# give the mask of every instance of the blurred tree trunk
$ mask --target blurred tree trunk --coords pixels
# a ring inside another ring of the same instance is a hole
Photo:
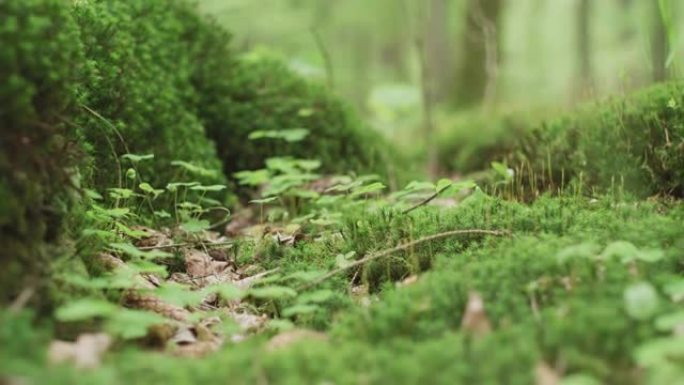
[[[500,28],[499,24],[503,0],[468,0],[466,15],[466,25],[463,37],[463,50],[460,58],[461,62],[457,72],[456,81],[456,94],[454,99],[457,106],[466,107],[480,103],[491,104],[496,96],[496,85],[498,74],[498,67],[500,60],[500,49],[499,44]]]
[[[425,35],[425,52],[427,64],[427,70],[430,75],[430,81],[432,84],[432,96],[435,101],[443,100],[448,94],[453,85],[453,59],[452,45],[450,41],[451,34],[449,28],[449,0],[430,0]]]
[[[658,0],[651,0],[652,4],[653,32],[652,30],[652,48],[651,52],[652,56],[652,73],[653,81],[658,82],[666,80],[668,76],[666,65],[667,58],[669,50],[668,37],[667,31],[663,19],[660,7]]]
[[[591,10],[592,0],[580,0],[578,5],[577,22],[577,38],[578,60],[578,73],[580,81],[579,86],[579,93],[583,96],[590,91],[593,85],[593,73],[591,53],[592,49],[591,44]]]

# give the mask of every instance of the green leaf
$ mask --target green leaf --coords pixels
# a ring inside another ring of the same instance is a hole
[[[684,327],[684,310],[679,310],[679,311],[661,316],[656,319],[655,324],[657,329],[663,332],[671,332],[680,327]]]
[[[169,303],[182,307],[199,305],[206,297],[208,293],[202,290],[191,290],[191,288],[186,286],[171,282],[172,283],[165,283],[154,291],[155,296],[157,296],[161,299]]]
[[[636,260],[639,254],[639,251],[637,247],[631,243],[626,241],[617,241],[609,244],[600,255],[601,259],[609,260],[614,258],[618,258],[624,263]]]
[[[165,191],[160,189],[155,189],[148,183],[139,183],[139,188],[143,191],[149,194],[152,194],[155,198],[162,194]]]
[[[359,187],[353,190],[352,194],[349,195],[353,198],[356,197],[363,195],[374,193],[382,190],[386,188],[387,187],[383,184],[379,182],[376,182],[371,184],[364,186]]]
[[[278,197],[269,197],[265,198],[252,200],[249,201],[249,203],[262,204],[267,204],[272,202],[278,200]]]
[[[680,302],[684,300],[684,279],[679,279],[672,282],[667,283],[664,288],[664,292],[670,297],[672,301],[676,302]]]
[[[185,231],[189,233],[197,233],[202,231],[207,230],[211,227],[210,222],[207,220],[195,219],[193,218],[181,224],[180,227]]]
[[[624,298],[625,308],[628,315],[637,320],[645,320],[650,318],[657,312],[659,305],[659,299],[658,294],[654,287],[649,282],[639,282],[632,285],[625,289],[623,296]]]
[[[157,250],[143,251],[139,249],[133,245],[128,243],[110,243],[109,246],[116,251],[135,258],[146,259],[150,260],[153,259],[164,258],[168,258],[173,256],[173,254]]]
[[[437,183],[435,187],[435,191],[438,192],[445,190],[453,185],[453,184],[452,180],[444,178],[445,179],[440,179]]]
[[[114,199],[127,199],[137,195],[135,193],[133,190],[121,188],[110,188],[109,190],[108,188],[109,194],[109,196]]]
[[[181,168],[190,173],[194,175],[208,177],[214,177],[218,176],[218,172],[215,170],[206,169],[206,168],[192,164],[192,163],[180,160],[175,160],[171,162],[171,165]]]
[[[508,168],[505,164],[499,162],[493,161],[495,162],[491,162],[491,166],[494,171],[501,177],[505,180],[509,180],[513,177],[512,170]]]
[[[560,385],[602,385],[602,382],[598,380],[592,376],[584,374],[573,374],[563,378],[560,382]]]
[[[264,139],[281,139],[287,142],[298,142],[306,138],[309,134],[309,130],[302,128],[294,128],[296,129],[278,130],[273,130],[255,131],[251,133],[247,138],[251,140]]]
[[[167,184],[166,189],[171,192],[175,192],[177,191],[179,187],[187,187],[185,188],[196,186],[200,184],[197,182],[174,182],[176,183],[171,183]]]
[[[122,232],[124,234],[131,238],[138,239],[140,239],[148,235],[148,233],[144,231],[132,229],[125,225],[120,222],[116,222],[115,224],[118,230]]]
[[[306,282],[310,282],[314,281],[322,276],[326,274],[326,271],[318,270],[314,270],[310,271],[298,271],[290,274],[284,277],[284,279],[292,279],[297,281]]]
[[[103,200],[103,196],[96,191],[91,189],[85,189],[84,192],[85,192],[85,196],[93,200]]]
[[[139,155],[133,154],[125,154],[121,156],[122,159],[126,159],[131,161],[133,163],[137,163],[148,160],[154,159],[154,154]]]
[[[153,213],[156,217],[163,219],[168,218],[172,217],[171,216],[171,214],[164,210],[158,210]]]
[[[336,266],[339,268],[344,268],[354,263],[354,262],[353,258],[356,254],[355,250],[345,254],[338,254],[336,257]]]
[[[211,186],[195,185],[197,186],[193,186],[189,189],[196,191],[211,192],[216,192],[224,190],[228,187],[224,185],[209,185]]]
[[[227,283],[223,284],[214,285],[209,287],[209,291],[218,294],[223,300],[236,300],[241,299],[245,297],[247,293],[242,289],[232,284]]]
[[[57,319],[64,322],[81,321],[88,320],[97,317],[104,317],[109,316],[118,311],[118,307],[111,303],[103,300],[91,299],[83,299],[68,303],[57,310],[55,315]]]
[[[297,303],[316,303],[318,304],[327,302],[336,296],[332,290],[326,289],[319,290],[302,294],[297,298]]]
[[[137,171],[135,169],[131,168],[130,168],[126,170],[126,178],[132,180],[136,179],[137,175]]]
[[[302,108],[298,111],[298,115],[301,117],[309,117],[313,115],[315,111],[311,108]]]
[[[412,181],[403,189],[407,191],[408,191],[431,190],[436,190],[437,188],[434,183],[419,181]]]
[[[666,337],[653,339],[638,347],[634,355],[637,362],[640,366],[647,367],[652,367],[671,361],[673,361],[677,358],[684,359],[684,336],[676,336],[672,337]]]
[[[316,305],[306,304],[299,304],[286,308],[282,312],[283,317],[291,317],[295,315],[305,315],[314,313],[320,309],[320,307]]]
[[[297,296],[297,292],[293,289],[288,287],[280,286],[265,286],[267,287],[254,288],[250,289],[248,293],[252,296],[256,298],[263,299],[275,299],[292,298]]]
[[[111,333],[125,339],[131,339],[144,337],[147,334],[148,328],[154,325],[166,323],[167,319],[157,314],[143,311],[127,309],[120,309],[112,315],[106,324],[106,329]]]
[[[559,264],[563,264],[574,259],[587,259],[594,258],[597,254],[599,250],[599,246],[593,243],[588,242],[578,244],[566,247],[560,250],[556,255],[556,259]]]
[[[233,174],[238,181],[240,185],[253,186],[258,186],[268,182],[271,177],[270,171],[266,169],[259,169],[261,170],[249,171],[241,171]]]

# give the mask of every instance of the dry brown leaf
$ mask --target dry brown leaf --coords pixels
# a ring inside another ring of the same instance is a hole
[[[52,364],[71,363],[76,367],[82,369],[91,369],[99,367],[101,362],[102,357],[111,345],[112,341],[111,337],[105,334],[100,333],[96,334],[83,334],[79,336],[75,342],[53,341],[48,350],[48,359]]]
[[[247,313],[228,312],[229,317],[239,326],[242,331],[255,331],[261,329],[265,324],[268,319],[266,315],[258,315]]]
[[[561,375],[558,373],[544,361],[541,361],[536,364],[534,371],[535,375],[535,385],[560,385],[561,381]]]
[[[160,299],[152,295],[146,294],[142,294],[133,290],[128,290],[125,295],[125,299],[128,306],[153,312],[174,320],[183,322],[189,318],[191,313],[187,310],[181,307],[167,303]]]
[[[485,308],[484,301],[479,293],[472,290],[469,294],[468,301],[462,321],[461,325],[461,329],[467,332],[469,332],[475,335],[485,335],[490,333],[492,328],[486,313]]]
[[[192,344],[197,342],[197,338],[195,334],[190,327],[184,326],[186,327],[180,327],[169,341],[170,342],[176,345],[187,345]]]
[[[325,333],[302,329],[296,329],[281,333],[271,338],[264,348],[268,351],[273,352],[301,342],[307,341],[328,342],[328,337]]]
[[[416,275],[410,275],[401,281],[396,284],[397,287],[404,287],[412,285],[418,281],[418,276]]]
[[[222,341],[217,340],[215,341],[202,341],[191,344],[178,346],[173,349],[173,354],[180,357],[193,358],[201,358],[205,356],[218,350],[222,345]]]
[[[173,240],[171,239],[171,235],[166,232],[160,231],[155,230],[147,227],[141,226],[133,226],[132,229],[143,232],[147,235],[136,241],[135,244],[138,247],[163,247],[168,246],[173,244]]]

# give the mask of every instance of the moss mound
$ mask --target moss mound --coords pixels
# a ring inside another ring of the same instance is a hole
[[[96,186],[111,187],[121,184],[122,174],[129,165],[120,163],[117,158],[126,153],[155,155],[155,161],[146,163],[153,166],[138,165],[147,182],[160,187],[179,178],[180,171],[169,164],[175,160],[185,161],[214,171],[213,182],[221,181],[220,168],[213,143],[206,138],[202,121],[197,111],[198,93],[192,81],[198,61],[194,38],[199,34],[209,34],[214,27],[204,23],[192,6],[182,1],[124,1],[97,1],[75,4],[73,11],[79,26],[91,77],[80,86],[85,100],[79,124],[92,150],[94,182]]]
[[[540,191],[555,191],[574,183],[581,189],[597,192],[622,189],[637,196],[663,194],[681,197],[684,193],[684,115],[684,93],[681,83],[657,85],[630,95],[589,105],[563,117],[546,120],[540,124],[531,122],[529,118],[519,118],[514,115],[495,120],[475,118],[474,127],[487,126],[492,138],[481,142],[469,140],[467,134],[476,130],[463,129],[462,144],[449,140],[442,150],[443,163],[460,171],[472,171],[477,167],[488,167],[489,161],[504,161],[517,172],[516,188],[524,195],[538,195]]]
[[[74,167],[79,164],[79,152],[73,143],[75,134],[67,119],[76,111],[78,84],[84,61],[77,26],[62,1],[44,0],[6,1],[0,3],[0,251],[0,305],[5,304],[24,289],[35,289],[34,299],[45,298],[44,284],[49,274],[52,260],[59,252],[54,245],[61,236],[63,216],[70,206],[70,194],[76,180]]]
[[[348,105],[322,86],[302,79],[276,59],[246,55],[233,68],[225,69],[223,78],[213,79],[214,83],[206,82],[208,89],[200,93],[205,97],[199,108],[206,122],[209,135],[217,144],[226,174],[230,175],[236,171],[263,168],[265,159],[276,156],[290,156],[322,160],[323,171],[334,172],[371,172],[387,175],[388,146],[381,136],[363,125]],[[289,141],[285,139],[250,139],[250,135],[264,133],[266,137],[290,130],[309,132],[301,141]]]

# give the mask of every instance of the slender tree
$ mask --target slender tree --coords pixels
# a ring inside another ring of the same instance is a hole
[[[593,72],[591,56],[592,47],[591,46],[591,14],[592,0],[580,0],[577,11],[577,39],[578,61],[579,90],[580,94],[584,94],[592,88],[593,84]]]
[[[652,47],[651,51],[652,59],[652,75],[653,81],[658,82],[666,80],[668,76],[667,65],[667,59],[669,50],[668,37],[668,32],[664,20],[661,4],[660,0],[651,0],[652,4],[651,8],[653,25],[652,30]]]
[[[481,103],[489,104],[493,102],[496,96],[496,87],[500,57],[499,39],[500,29],[500,18],[503,0],[468,0],[466,15],[466,25],[463,37],[463,50],[460,56],[461,61],[456,78],[455,102],[459,106],[466,106]]]

